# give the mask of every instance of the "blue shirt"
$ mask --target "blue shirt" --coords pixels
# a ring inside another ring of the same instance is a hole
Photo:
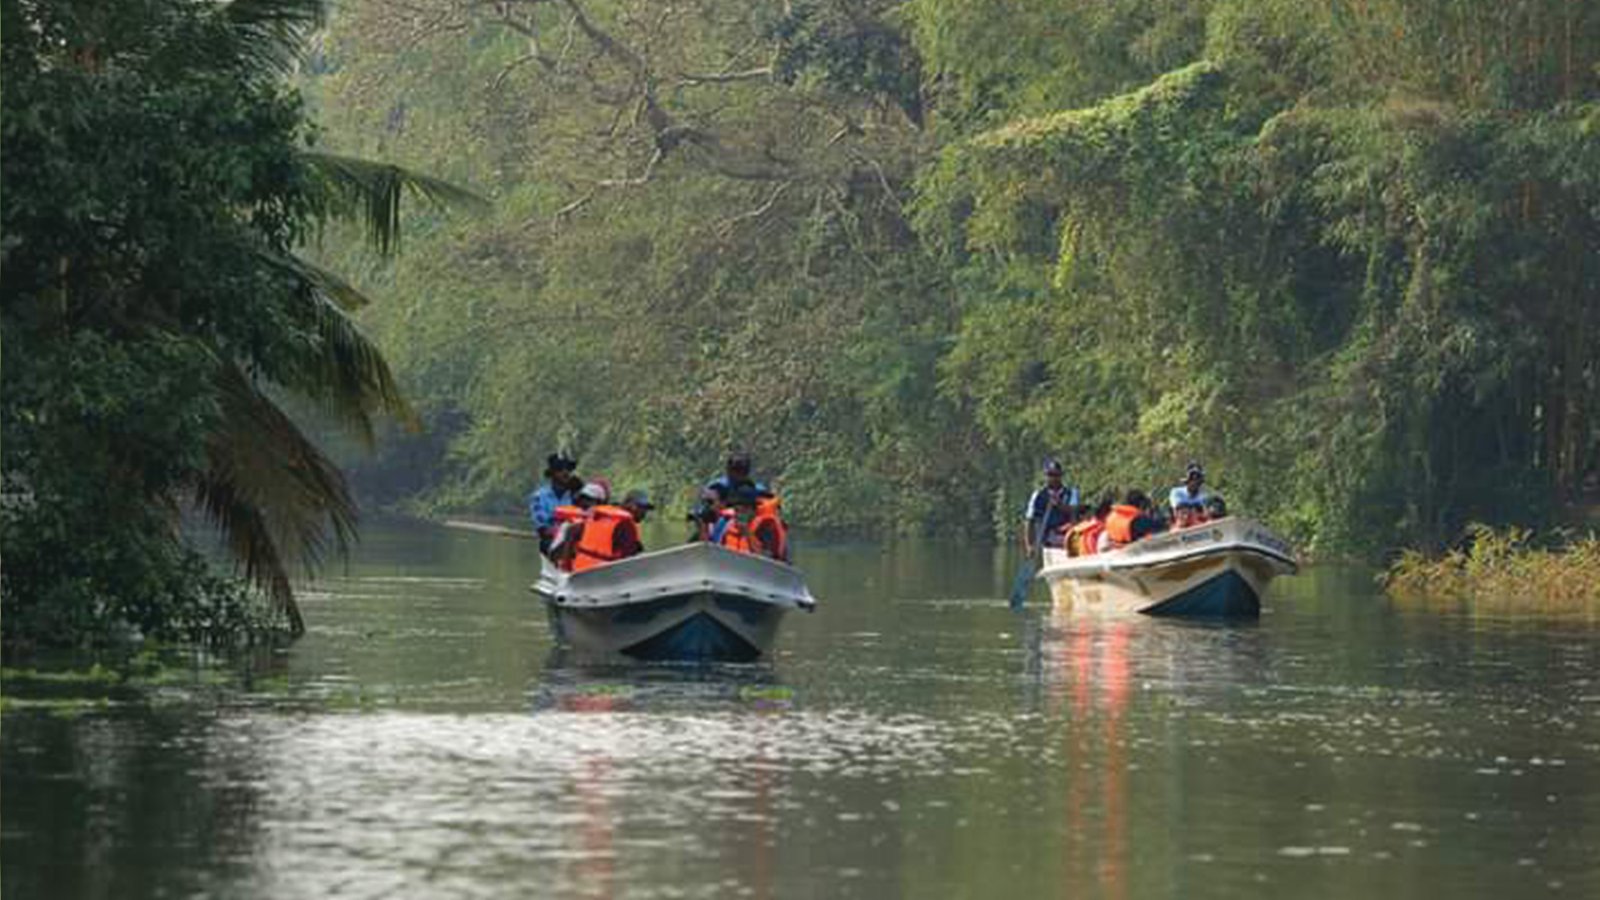
[[[725,474],[707,483],[705,489],[716,493],[721,500],[726,501],[738,485]],[[749,479],[745,479],[738,484],[747,484],[753,486],[758,493],[766,493],[767,489],[763,483]]]
[[[1190,494],[1186,484],[1180,484],[1170,491],[1168,503],[1174,511],[1185,508],[1198,509],[1204,509],[1211,497],[1202,484],[1198,494]]]
[[[1070,524],[1073,508],[1079,504],[1079,493],[1076,487],[1064,485],[1059,490],[1053,491],[1047,486],[1042,487],[1034,492],[1030,498],[1025,509],[1025,520],[1031,523],[1037,522],[1041,517],[1045,517],[1043,529],[1047,535]],[[1050,506],[1052,499],[1056,505]]]
[[[571,491],[559,492],[549,481],[544,481],[528,498],[530,516],[536,530],[542,533],[555,526],[555,511],[558,506],[573,504],[575,498]]]

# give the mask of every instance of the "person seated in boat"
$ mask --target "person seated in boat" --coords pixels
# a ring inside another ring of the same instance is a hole
[[[1214,495],[1208,501],[1206,507],[1207,515],[1209,520],[1216,520],[1226,518],[1228,513],[1225,501],[1222,497]]]
[[[752,521],[752,531],[763,547],[768,548],[768,556],[783,562],[790,562],[790,546],[787,539],[787,523],[782,519],[781,500],[771,490],[763,489],[758,492],[756,516]]]
[[[761,492],[750,486],[741,486],[730,495],[728,507],[724,509],[710,535],[710,541],[736,551],[765,556],[785,562],[788,555],[785,527],[776,513],[776,507],[770,504],[763,508]]]
[[[625,494],[620,506],[631,515],[636,523],[643,523],[654,506],[650,499],[647,491],[643,489],[632,489]],[[637,529],[632,533],[633,541],[630,549],[624,549],[623,556],[625,557],[644,552],[642,541],[639,537]]]
[[[543,482],[528,496],[529,514],[538,537],[541,553],[548,554],[558,526],[556,511],[558,507],[573,505],[577,493],[583,486],[583,481],[574,474],[578,461],[561,452],[549,454]]]
[[[1078,488],[1064,484],[1064,471],[1060,462],[1054,458],[1045,460],[1043,468],[1045,484],[1031,494],[1025,510],[1025,518],[1022,538],[1024,553],[1030,558],[1036,551],[1036,541],[1047,547],[1063,547],[1067,528],[1073,523],[1079,500]]]
[[[1100,538],[1105,528],[1105,522],[1115,504],[1114,495],[1106,494],[1092,510],[1086,508],[1083,516],[1068,532],[1066,548],[1071,556],[1083,556],[1092,555],[1098,551]]]
[[[1120,549],[1148,536],[1162,532],[1165,528],[1164,524],[1152,514],[1152,504],[1147,495],[1138,490],[1130,490],[1125,496],[1123,503],[1113,506],[1106,517],[1104,530],[1099,539],[1098,552]]]
[[[636,516],[627,507],[609,504],[603,499],[588,509],[575,545],[572,557],[572,571],[579,572],[620,560],[639,553],[642,548]],[[585,492],[597,485],[585,486]]]
[[[1175,528],[1184,528],[1207,521],[1209,517],[1207,509],[1212,496],[1204,488],[1204,471],[1198,462],[1189,462],[1184,482],[1171,490],[1169,500]]]
[[[546,554],[560,569],[573,572],[577,548],[581,542],[592,510],[610,498],[603,484],[592,482],[586,484],[578,491],[571,504],[556,507],[554,517],[557,523]]]

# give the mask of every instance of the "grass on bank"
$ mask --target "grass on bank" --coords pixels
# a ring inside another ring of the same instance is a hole
[[[1574,607],[1600,602],[1600,540],[1593,533],[1551,548],[1537,544],[1530,530],[1512,527],[1503,530],[1477,524],[1470,528],[1465,546],[1434,557],[1409,549],[1380,577],[1388,593],[1399,598],[1440,599],[1511,602],[1543,606]]]

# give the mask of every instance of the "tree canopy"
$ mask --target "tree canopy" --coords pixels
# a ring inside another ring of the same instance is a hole
[[[5,387],[0,413],[4,433],[3,588],[8,642],[91,640],[128,626],[153,636],[202,637],[233,634],[258,615],[234,582],[213,575],[180,534],[183,512],[193,507],[214,525],[250,581],[263,588],[292,632],[304,629],[290,587],[293,565],[343,548],[354,535],[356,507],[340,472],[303,428],[298,410],[310,410],[368,439],[378,417],[413,418],[384,359],[350,315],[366,298],[345,281],[295,254],[324,221],[344,217],[359,222],[382,250],[397,232],[400,193],[410,188],[440,198],[460,192],[395,168],[313,150],[315,134],[298,93],[285,81],[305,36],[322,22],[322,4],[311,0],[240,0],[215,5],[163,0],[117,3],[5,0],[3,12],[3,210],[0,214]]]

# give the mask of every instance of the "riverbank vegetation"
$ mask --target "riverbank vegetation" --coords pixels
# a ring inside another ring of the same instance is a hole
[[[406,260],[360,273],[395,299],[365,317],[430,426],[426,441],[402,442],[356,477],[373,494],[421,508],[514,510],[550,448],[572,448],[590,469],[680,495],[736,444],[751,447],[798,523],[886,531],[983,533],[1012,524],[1040,456],[1057,453],[1084,488],[1161,485],[1198,457],[1235,508],[1264,518],[1316,554],[1373,554],[1398,545],[1441,545],[1470,521],[1545,520],[1600,481],[1600,326],[1592,299],[1600,288],[1600,9],[1550,0],[1508,6],[1424,0],[1386,2],[969,0],[650,3],[634,0],[425,5],[429,15],[398,16],[388,0],[342,6],[312,86],[338,145],[440,169],[499,198],[494,215],[467,223],[416,222]]]
[[[1409,550],[1392,563],[1382,578],[1388,593],[1401,598],[1462,600],[1489,604],[1504,603],[1512,608],[1538,606],[1591,608],[1600,601],[1600,539],[1593,534],[1547,546],[1537,543],[1529,530],[1514,527],[1497,529],[1477,525],[1470,530],[1463,546],[1435,556]]]
[[[380,420],[414,419],[385,362],[351,317],[366,298],[336,275],[296,254],[324,221],[352,219],[380,251],[391,247],[403,190],[454,198],[451,187],[387,166],[318,151],[302,99],[287,83],[305,36],[321,24],[322,4],[313,0],[242,0],[219,5],[163,0],[118,3],[7,0],[1,5],[4,155],[0,247],[3,258],[3,500],[0,509],[6,647],[100,643],[131,637],[207,642],[304,629],[290,584],[294,565],[342,548],[354,534],[355,507],[342,475],[308,434],[306,422],[333,422],[362,441]],[[244,579],[218,574],[182,534],[190,510],[210,523]]]

